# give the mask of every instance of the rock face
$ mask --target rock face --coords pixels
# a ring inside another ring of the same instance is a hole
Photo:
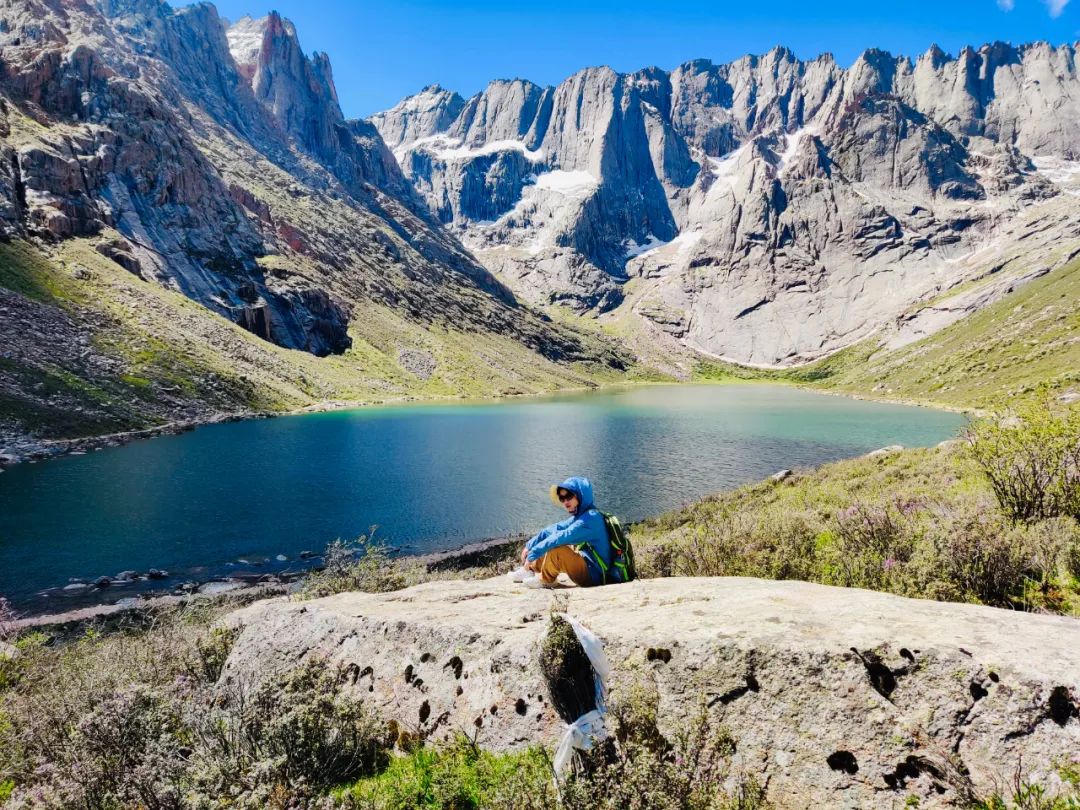
[[[240,85],[225,44],[224,31],[211,6],[195,6],[179,14],[158,3],[105,3],[100,14],[88,7],[15,1],[3,5],[4,109],[15,128],[4,148],[15,179],[15,202],[5,223],[7,234],[58,239],[118,232],[101,243],[100,251],[141,277],[172,286],[254,332],[283,345],[328,355],[348,347],[345,306],[324,296],[317,310],[304,305],[314,291],[300,287],[271,289],[254,260],[267,251],[267,244],[222,180],[220,173],[195,142],[183,103],[214,88],[213,92],[232,95]],[[158,51],[162,60],[139,57],[134,48],[140,45]],[[260,116],[253,103],[245,111],[249,120]],[[243,109],[243,98],[230,106]]]
[[[1001,267],[1000,252],[1026,239],[1035,264],[1047,270],[1061,263],[1061,246],[1080,247],[1080,100],[1075,46],[994,44],[951,57],[934,47],[915,62],[870,49],[846,70],[827,55],[805,63],[784,48],[721,65],[698,59],[669,73],[654,68],[623,75],[602,67],[581,71],[552,89],[519,80],[494,82],[467,102],[433,87],[370,119],[393,149],[406,175],[431,209],[491,268],[530,300],[605,310],[623,301],[623,281],[640,276],[632,311],[695,349],[742,362],[785,365],[820,357],[883,328],[913,305]]]
[[[735,768],[766,786],[769,799],[780,807],[860,807],[900,805],[912,794],[926,807],[948,806],[994,792],[1013,775],[1021,758],[1026,778],[1059,785],[1056,766],[1080,759],[1080,678],[1076,665],[1080,620],[907,599],[874,592],[740,578],[650,579],[616,587],[562,590],[563,608],[600,636],[614,671],[613,698],[634,684],[659,696],[658,729],[669,737],[704,708],[728,727],[736,742]],[[392,594],[345,594],[309,602],[267,601],[236,612],[227,621],[240,631],[222,676],[249,683],[318,655],[344,667],[356,692],[385,717],[426,737],[440,739],[460,729],[478,730],[480,744],[500,751],[556,742],[562,731],[538,668],[538,651],[556,595],[549,591],[534,591],[497,580],[429,583]]]
[[[359,307],[387,307],[414,323],[512,336],[553,360],[587,354],[577,339],[530,313],[429,214],[372,124],[343,118],[326,54],[304,55],[292,23],[273,13],[259,21],[246,18],[228,29],[209,3],[174,9],[156,0],[103,0],[97,3],[57,3],[44,0],[0,0],[0,236],[56,241],[77,238],[95,239],[97,251],[143,279],[174,288],[270,342],[320,355],[344,352],[353,342],[347,330]]]

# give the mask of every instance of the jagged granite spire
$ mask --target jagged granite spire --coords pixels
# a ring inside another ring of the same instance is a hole
[[[283,130],[313,152],[324,155],[339,146],[335,129],[344,119],[339,106],[330,63],[326,54],[315,52],[310,59],[303,53],[293,24],[275,11],[257,21],[247,16],[228,28],[227,34],[232,55],[243,76],[248,79],[256,99],[268,108]]]
[[[828,54],[802,62],[786,47],[720,64],[695,59],[669,72],[654,67],[625,75],[604,67],[581,70],[551,89],[520,80],[492,82],[447,123],[450,92],[434,88],[370,119],[392,144],[403,169],[435,215],[526,298],[603,311],[619,305],[626,277],[644,275],[633,310],[693,348],[744,362],[782,364],[812,359],[880,330],[916,301],[986,272],[988,242],[1004,251],[1027,230],[1024,222],[1047,219],[1029,258],[1054,262],[1052,244],[1077,241],[1075,189],[1058,181],[1080,175],[1069,162],[1080,158],[1080,90],[1075,47],[1038,43],[1017,47],[998,42],[950,56],[935,46],[917,60],[870,48],[845,70]],[[1046,161],[1064,162],[1064,168],[1040,172]]]

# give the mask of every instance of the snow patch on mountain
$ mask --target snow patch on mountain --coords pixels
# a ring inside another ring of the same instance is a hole
[[[786,134],[786,146],[785,151],[781,154],[776,168],[778,176],[783,176],[787,168],[796,155],[804,137],[811,137],[815,136],[820,132],[817,126],[805,126],[792,133]]]
[[[557,193],[566,197],[581,198],[589,196],[599,185],[598,179],[588,172],[579,170],[574,171],[554,170],[536,176],[535,183],[536,188]]]

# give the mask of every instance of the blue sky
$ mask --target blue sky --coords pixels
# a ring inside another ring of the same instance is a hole
[[[362,117],[388,107],[427,84],[438,83],[468,96],[480,90],[490,79],[521,77],[543,84],[555,84],[582,67],[605,64],[624,72],[655,64],[666,69],[700,56],[721,63],[783,43],[804,60],[829,51],[846,67],[867,47],[879,47],[897,54],[918,55],[934,42],[954,55],[963,45],[1003,40],[1016,44],[1042,39],[1057,45],[1080,40],[1080,0],[887,0],[821,3],[804,0],[744,0],[740,2],[608,0],[593,2],[566,0],[464,0],[452,3],[429,0],[222,0],[215,3],[222,17],[262,16],[272,8],[295,22],[304,52],[323,51],[329,53],[343,110],[348,117]]]

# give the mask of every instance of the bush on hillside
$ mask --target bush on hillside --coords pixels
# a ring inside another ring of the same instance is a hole
[[[777,484],[758,484],[710,498],[685,509],[633,528],[642,576],[749,576],[773,579],[792,579],[885,591],[912,597],[979,603],[1001,607],[1067,613],[1080,611],[1080,523],[1070,517],[1053,517],[1017,523],[998,509],[992,492],[965,455],[951,449],[910,451],[885,459],[860,459],[841,463]]]
[[[617,691],[610,710],[618,743],[612,756],[608,749],[597,748],[586,757],[585,768],[566,782],[562,794],[563,806],[577,810],[619,810],[630,807],[646,810],[762,810],[771,806],[765,798],[765,792],[755,780],[739,772],[731,762],[737,746],[730,734],[703,706],[695,719],[668,741],[657,730],[657,702],[644,686],[639,684],[624,684],[622,698]]]
[[[178,808],[264,808],[308,801],[333,785],[383,768],[391,746],[386,727],[350,696],[340,671],[318,660],[252,687],[218,680],[234,634],[211,624],[207,615],[165,617],[106,635],[92,628],[75,641],[64,641],[39,632],[18,639],[17,671],[0,686],[0,789],[11,808],[85,808],[89,810],[137,807],[159,810]]]
[[[126,630],[104,637],[93,627],[75,642],[64,643],[43,632],[28,633],[19,639],[18,675],[8,680],[0,694],[0,773],[11,779],[14,787],[8,806],[34,808],[144,806],[150,808],[179,807],[185,756],[189,753],[185,741],[185,704],[174,684],[185,681],[199,654],[195,641],[204,629],[179,620],[151,624],[151,631]]]
[[[1080,520],[1080,407],[1057,407],[1045,392],[1021,405],[1014,413],[994,416],[977,421],[966,432],[970,455],[987,478],[1002,509],[1014,521],[1029,521],[1066,516]]]
[[[325,566],[309,573],[303,580],[299,594],[302,599],[317,598],[350,591],[385,592],[401,589],[407,585],[407,580],[393,559],[390,547],[376,540],[372,533],[348,542],[338,539],[328,544],[323,556]]]
[[[202,796],[238,796],[244,806],[263,806],[278,795],[310,795],[385,767],[393,742],[387,727],[365,708],[362,702],[343,691],[343,671],[316,658],[278,678],[269,679],[253,688],[230,681],[217,686],[209,711],[191,719],[190,730],[193,741],[191,780]]]

